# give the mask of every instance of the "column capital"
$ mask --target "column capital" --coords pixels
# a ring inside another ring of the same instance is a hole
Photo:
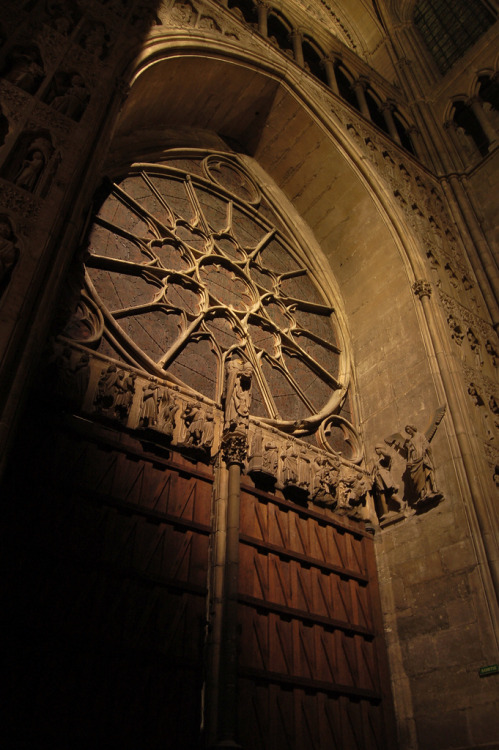
[[[431,283],[425,280],[419,279],[413,283],[412,288],[415,295],[421,300],[425,297],[431,297],[432,291]]]
[[[237,464],[243,467],[246,457],[248,448],[247,433],[239,430],[237,431],[227,431],[223,434],[221,447],[223,459],[228,465]]]
[[[353,87],[357,86],[361,87],[365,91],[368,87],[370,84],[370,80],[367,76],[363,75],[359,75],[356,79],[353,80],[352,85]]]

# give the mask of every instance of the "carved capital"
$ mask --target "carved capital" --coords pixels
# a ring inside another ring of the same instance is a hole
[[[243,465],[245,461],[248,449],[247,434],[244,432],[231,432],[233,431],[224,433],[222,438],[222,442],[221,446],[223,459],[228,465],[233,464],[238,464]]]
[[[420,279],[413,283],[412,288],[414,293],[421,301],[424,296],[430,297],[432,292],[432,288],[430,282]]]

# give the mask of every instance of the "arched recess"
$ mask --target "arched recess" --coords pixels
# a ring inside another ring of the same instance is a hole
[[[289,222],[303,222],[302,230],[308,241],[309,263],[337,282],[350,335],[364,434],[369,442],[381,438],[388,426],[396,423],[398,414],[413,414],[415,402],[422,409],[425,398],[433,392],[419,313],[410,285],[421,272],[416,251],[410,263],[401,238],[411,247],[411,239],[406,227],[397,226],[396,208],[390,216],[386,209],[390,203],[373,174],[368,175],[348,138],[314,112],[313,103],[282,75],[257,67],[254,62],[222,58],[221,54],[155,51],[153,59],[145,60],[133,79],[130,93],[116,127],[108,170],[130,163],[130,154],[137,161],[160,158],[162,149],[173,146],[199,145],[209,132],[215,144],[220,137],[247,158],[252,169],[272,192],[276,185],[290,202],[280,207]],[[199,80],[199,69],[203,69],[203,79]]]

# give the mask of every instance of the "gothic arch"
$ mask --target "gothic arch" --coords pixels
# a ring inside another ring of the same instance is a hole
[[[150,49],[133,76],[130,94],[116,126],[113,153],[116,165],[134,149],[139,159],[141,133],[156,137],[160,130],[169,129],[169,146],[175,143],[173,132],[183,128],[212,130],[250,155],[255,169],[261,167],[284,193],[301,219],[308,225],[310,256],[315,264],[327,263],[339,285],[352,344],[352,352],[358,371],[367,373],[384,341],[398,342],[390,355],[390,363],[419,360],[421,378],[429,375],[424,342],[426,335],[422,330],[419,349],[412,345],[409,360],[404,352],[407,342],[403,328],[409,324],[425,329],[410,285],[424,274],[424,265],[408,228],[401,216],[394,197],[388,193],[374,170],[367,165],[355,140],[340,124],[330,127],[321,115],[320,101],[314,94],[308,94],[290,72],[276,62],[227,50],[211,50],[207,42],[201,40],[195,52],[166,49],[158,43],[156,49]],[[361,398],[361,421],[372,420],[366,429],[369,442],[375,438],[377,414],[384,409],[406,410],[403,403],[398,404],[383,391],[380,380],[374,390],[369,378],[358,374],[356,378]],[[379,301],[385,296],[389,301],[386,318],[379,320]],[[380,279],[378,269],[388,260],[390,279]],[[204,90],[194,73],[201,65],[204,71]],[[305,162],[296,163],[296,153],[309,153]],[[391,317],[388,309],[397,309],[400,314]],[[365,329],[366,319],[370,320],[371,331]],[[370,228],[368,239],[365,232],[366,222]],[[298,138],[300,142],[293,150],[292,144]],[[315,145],[312,153],[306,142]],[[154,150],[150,142],[144,149]],[[366,313],[372,303],[372,314]]]

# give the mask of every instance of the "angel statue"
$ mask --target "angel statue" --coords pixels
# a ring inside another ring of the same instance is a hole
[[[430,444],[446,411],[445,405],[438,408],[433,415],[428,426],[424,432],[419,432],[415,426],[409,424],[405,427],[405,431],[409,437],[405,438],[398,432],[384,439],[388,445],[393,445],[405,456],[409,473],[417,495],[416,503],[426,500],[434,500],[442,498],[442,493],[437,490],[435,478],[435,471]]]

